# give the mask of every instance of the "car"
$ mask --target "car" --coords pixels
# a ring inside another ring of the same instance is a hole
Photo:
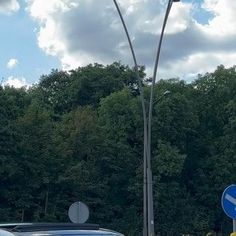
[[[110,230],[101,228],[96,224],[89,224],[85,223],[81,224],[69,223],[11,223],[9,224],[0,224],[0,236],[124,236],[124,235],[115,231]]]

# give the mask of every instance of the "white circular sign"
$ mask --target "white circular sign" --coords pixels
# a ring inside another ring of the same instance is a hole
[[[81,202],[74,202],[70,207],[68,213],[70,220],[74,223],[84,223],[88,220],[89,216],[89,211],[88,206]]]

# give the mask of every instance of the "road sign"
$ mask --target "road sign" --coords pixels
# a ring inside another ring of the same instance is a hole
[[[89,210],[87,206],[82,202],[74,202],[70,207],[68,213],[70,220],[74,223],[85,223],[89,217]]]
[[[221,202],[222,207],[227,216],[233,219],[236,219],[236,185],[229,185],[224,191],[222,195]]]

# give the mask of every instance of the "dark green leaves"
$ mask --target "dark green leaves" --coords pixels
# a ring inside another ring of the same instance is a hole
[[[68,221],[67,211],[70,204],[79,200],[88,204],[91,210],[90,222],[99,223],[104,227],[109,227],[130,235],[142,235],[143,143],[143,118],[135,74],[132,69],[119,63],[104,66],[99,64],[90,65],[67,72],[54,70],[48,75],[42,76],[39,84],[28,90],[0,87],[0,221]],[[227,69],[220,65],[215,72],[200,76],[195,82],[188,84],[177,79],[159,81],[155,87],[155,99],[152,128],[152,162],[154,182],[155,222],[158,235],[180,235],[187,234],[203,236],[212,231],[228,236],[230,224],[220,207],[220,196],[226,186],[235,182],[236,154],[236,76],[235,67]],[[146,82],[144,90],[146,101],[149,97],[149,86]],[[140,76],[145,77],[144,68],[140,68]],[[166,96],[161,96],[166,90],[171,92]]]

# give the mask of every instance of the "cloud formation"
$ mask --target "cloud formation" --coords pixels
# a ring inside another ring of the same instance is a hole
[[[10,69],[11,69],[15,68],[18,64],[18,60],[13,58],[11,59],[7,62],[7,68]]]
[[[24,77],[18,77],[10,76],[10,78],[9,76],[5,82],[4,80],[3,86],[9,86],[17,88],[25,87],[29,87],[29,85]]]
[[[31,16],[38,22],[38,45],[48,54],[53,55],[59,58],[63,69],[69,69],[95,62],[107,64],[116,61],[120,61],[126,64],[133,65],[131,56],[122,26],[112,0],[88,0],[84,1],[80,0],[52,0],[47,2],[40,0],[29,0],[28,11]],[[236,45],[235,41],[236,33],[236,26],[234,23],[236,20],[236,2],[229,0],[203,0],[201,10],[210,12],[213,17],[209,19],[207,24],[200,24],[194,19],[193,15],[196,5],[186,2],[174,3],[169,18],[162,49],[159,73],[159,77],[167,78],[171,77],[192,78],[194,74],[203,73],[215,69],[217,65],[222,64],[229,66],[235,65],[236,59]],[[118,0],[128,27],[136,52],[139,64],[145,65],[150,74],[153,66],[158,40],[166,6],[167,0],[158,1],[156,0]]]
[[[20,6],[17,0],[0,0],[0,13],[3,13],[7,14],[9,13],[18,11],[20,8]]]

